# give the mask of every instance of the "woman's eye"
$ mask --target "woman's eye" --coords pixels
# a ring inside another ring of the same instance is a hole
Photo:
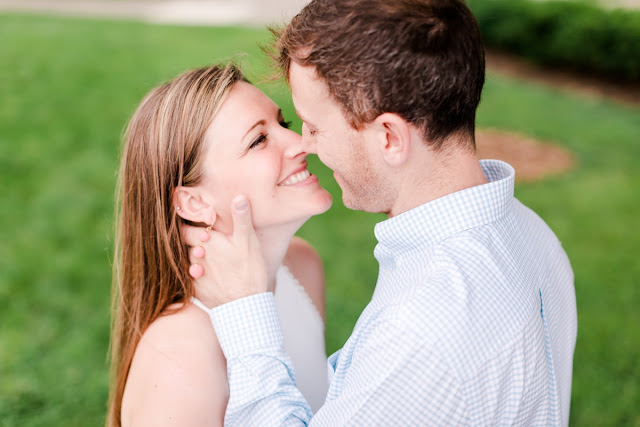
[[[287,129],[290,129],[292,123],[293,122],[289,121],[282,120],[280,123],[281,126]]]
[[[261,134],[253,141],[249,147],[249,149],[252,149],[266,142],[267,136],[268,135],[262,134]]]

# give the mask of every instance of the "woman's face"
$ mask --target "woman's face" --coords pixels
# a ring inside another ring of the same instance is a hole
[[[330,206],[332,201],[329,193],[321,187],[316,177],[307,171],[306,153],[302,148],[300,136],[289,129],[278,106],[261,91],[249,83],[238,82],[233,87],[205,134],[205,154],[202,187],[209,195],[216,210],[216,228],[220,230],[232,230],[230,210],[231,201],[239,194],[245,194],[250,200],[254,226],[260,228],[291,223],[299,226],[311,216],[325,212]]]

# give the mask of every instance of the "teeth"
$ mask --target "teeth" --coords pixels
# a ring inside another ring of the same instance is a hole
[[[305,170],[302,171],[291,176],[285,181],[280,185],[284,186],[296,184],[307,179],[311,175],[309,171],[305,169]]]

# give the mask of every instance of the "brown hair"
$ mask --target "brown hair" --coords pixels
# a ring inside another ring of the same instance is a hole
[[[203,141],[206,130],[234,84],[245,79],[235,66],[228,65],[223,67],[215,66],[187,71],[173,80],[154,89],[145,97],[130,120],[125,134],[116,197],[116,223],[112,299],[111,382],[107,426],[120,426],[123,393],[133,356],[143,331],[172,304],[187,301],[194,293],[191,279],[187,272],[189,264],[187,248],[180,238],[179,220],[174,207],[173,194],[176,187],[198,184],[202,174]]]
[[[396,113],[423,131],[425,140],[438,149],[447,136],[460,131],[474,138],[475,112],[480,100],[485,74],[484,50],[478,26],[471,12],[462,0],[313,0],[283,30],[271,29],[276,37],[274,58],[288,79],[290,61],[294,60],[302,66],[312,66],[327,85],[329,92],[341,106],[346,117],[353,128],[358,129],[384,112]]]

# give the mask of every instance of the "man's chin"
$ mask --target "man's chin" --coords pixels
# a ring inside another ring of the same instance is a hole
[[[353,194],[348,193],[343,190],[342,196],[342,200],[345,207],[351,210],[355,210],[370,213],[380,213],[389,214],[389,210],[385,206],[379,199],[369,199],[359,198],[353,197]]]
[[[345,207],[349,209],[354,210],[369,212],[364,205],[364,204],[357,200],[353,197],[346,194],[344,190],[343,191],[342,196],[342,200]]]

